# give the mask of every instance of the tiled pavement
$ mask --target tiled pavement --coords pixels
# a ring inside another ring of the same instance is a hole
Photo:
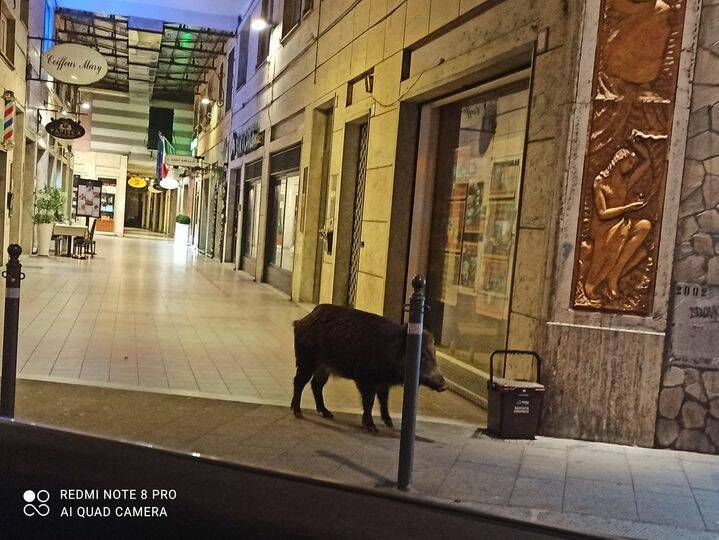
[[[413,495],[420,497],[435,497],[487,511],[600,534],[652,539],[719,538],[719,456],[538,437],[536,441],[500,441],[489,438],[474,425],[432,421],[418,422]],[[296,420],[285,407],[22,380],[18,388],[17,417],[99,435],[211,455],[238,462],[384,490],[394,489],[400,432],[382,427],[376,436],[360,430],[358,415],[340,414],[330,422],[308,410],[303,420]]]
[[[251,281],[247,275],[160,237],[132,237],[97,236],[97,258],[83,261],[59,257],[24,256],[22,262],[26,278],[22,284],[18,370],[22,378],[150,390],[284,405],[289,403],[294,367],[291,322],[307,312],[268,286]],[[422,390],[420,406],[422,414],[484,423],[484,411],[450,392],[439,394]],[[355,410],[360,406],[357,391],[349,381],[333,380],[326,386],[326,399],[330,409]],[[389,404],[394,411],[401,410],[400,394],[394,393]],[[312,406],[309,388],[304,395],[305,406]]]

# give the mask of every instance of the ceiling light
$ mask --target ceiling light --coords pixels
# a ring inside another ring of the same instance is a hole
[[[81,104],[81,108],[85,110],[91,109],[90,108],[91,106],[89,102],[84,102]]]
[[[252,20],[251,25],[252,30],[257,31],[262,31],[266,29],[269,25],[266,19],[262,18],[256,18]]]
[[[207,105],[211,103],[211,101],[208,97],[204,97],[201,99],[201,103],[204,105]]]

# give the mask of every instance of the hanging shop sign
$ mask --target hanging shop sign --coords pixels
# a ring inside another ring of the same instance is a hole
[[[258,123],[245,130],[233,132],[231,144],[231,161],[251,152],[263,146],[264,142],[264,131],[260,131]]]
[[[56,138],[61,139],[76,139],[85,135],[85,130],[80,123],[69,118],[59,118],[48,123],[45,127],[47,133]]]
[[[196,158],[192,156],[173,154],[169,154],[165,156],[165,163],[170,166],[181,167],[193,168],[197,168],[201,166],[200,161]]]
[[[108,70],[108,64],[103,55],[94,49],[83,45],[68,43],[56,45],[42,54],[43,66],[50,75],[59,81],[77,85],[87,85],[92,84],[104,78]]]
[[[141,189],[146,187],[148,183],[147,179],[143,177],[136,176],[132,176],[128,181],[128,185],[129,185],[134,188]]]

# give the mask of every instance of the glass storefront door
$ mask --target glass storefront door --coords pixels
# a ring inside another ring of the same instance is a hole
[[[259,179],[255,181],[249,182],[245,185],[243,216],[243,223],[241,261],[241,268],[254,276],[258,249],[258,243],[260,219],[260,201],[261,185]]]
[[[508,329],[508,315],[516,237],[517,214],[521,183],[521,164],[525,142],[528,90],[524,89],[495,93],[445,105],[440,111],[436,169],[432,207],[431,235],[427,269],[428,281],[427,295],[432,310],[428,314],[428,325],[434,333],[439,353],[457,362],[487,372],[490,352],[505,348]]]
[[[291,291],[291,275],[294,265],[295,229],[300,177],[298,173],[292,173],[285,176],[273,176],[271,180],[270,205],[270,214],[268,223],[267,260],[268,269],[267,276],[267,281],[274,286],[288,293]]]

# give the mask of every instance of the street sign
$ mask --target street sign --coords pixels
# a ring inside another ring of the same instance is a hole
[[[195,168],[201,166],[200,161],[196,158],[192,156],[173,154],[167,154],[165,157],[165,162],[168,166],[183,167]]]

